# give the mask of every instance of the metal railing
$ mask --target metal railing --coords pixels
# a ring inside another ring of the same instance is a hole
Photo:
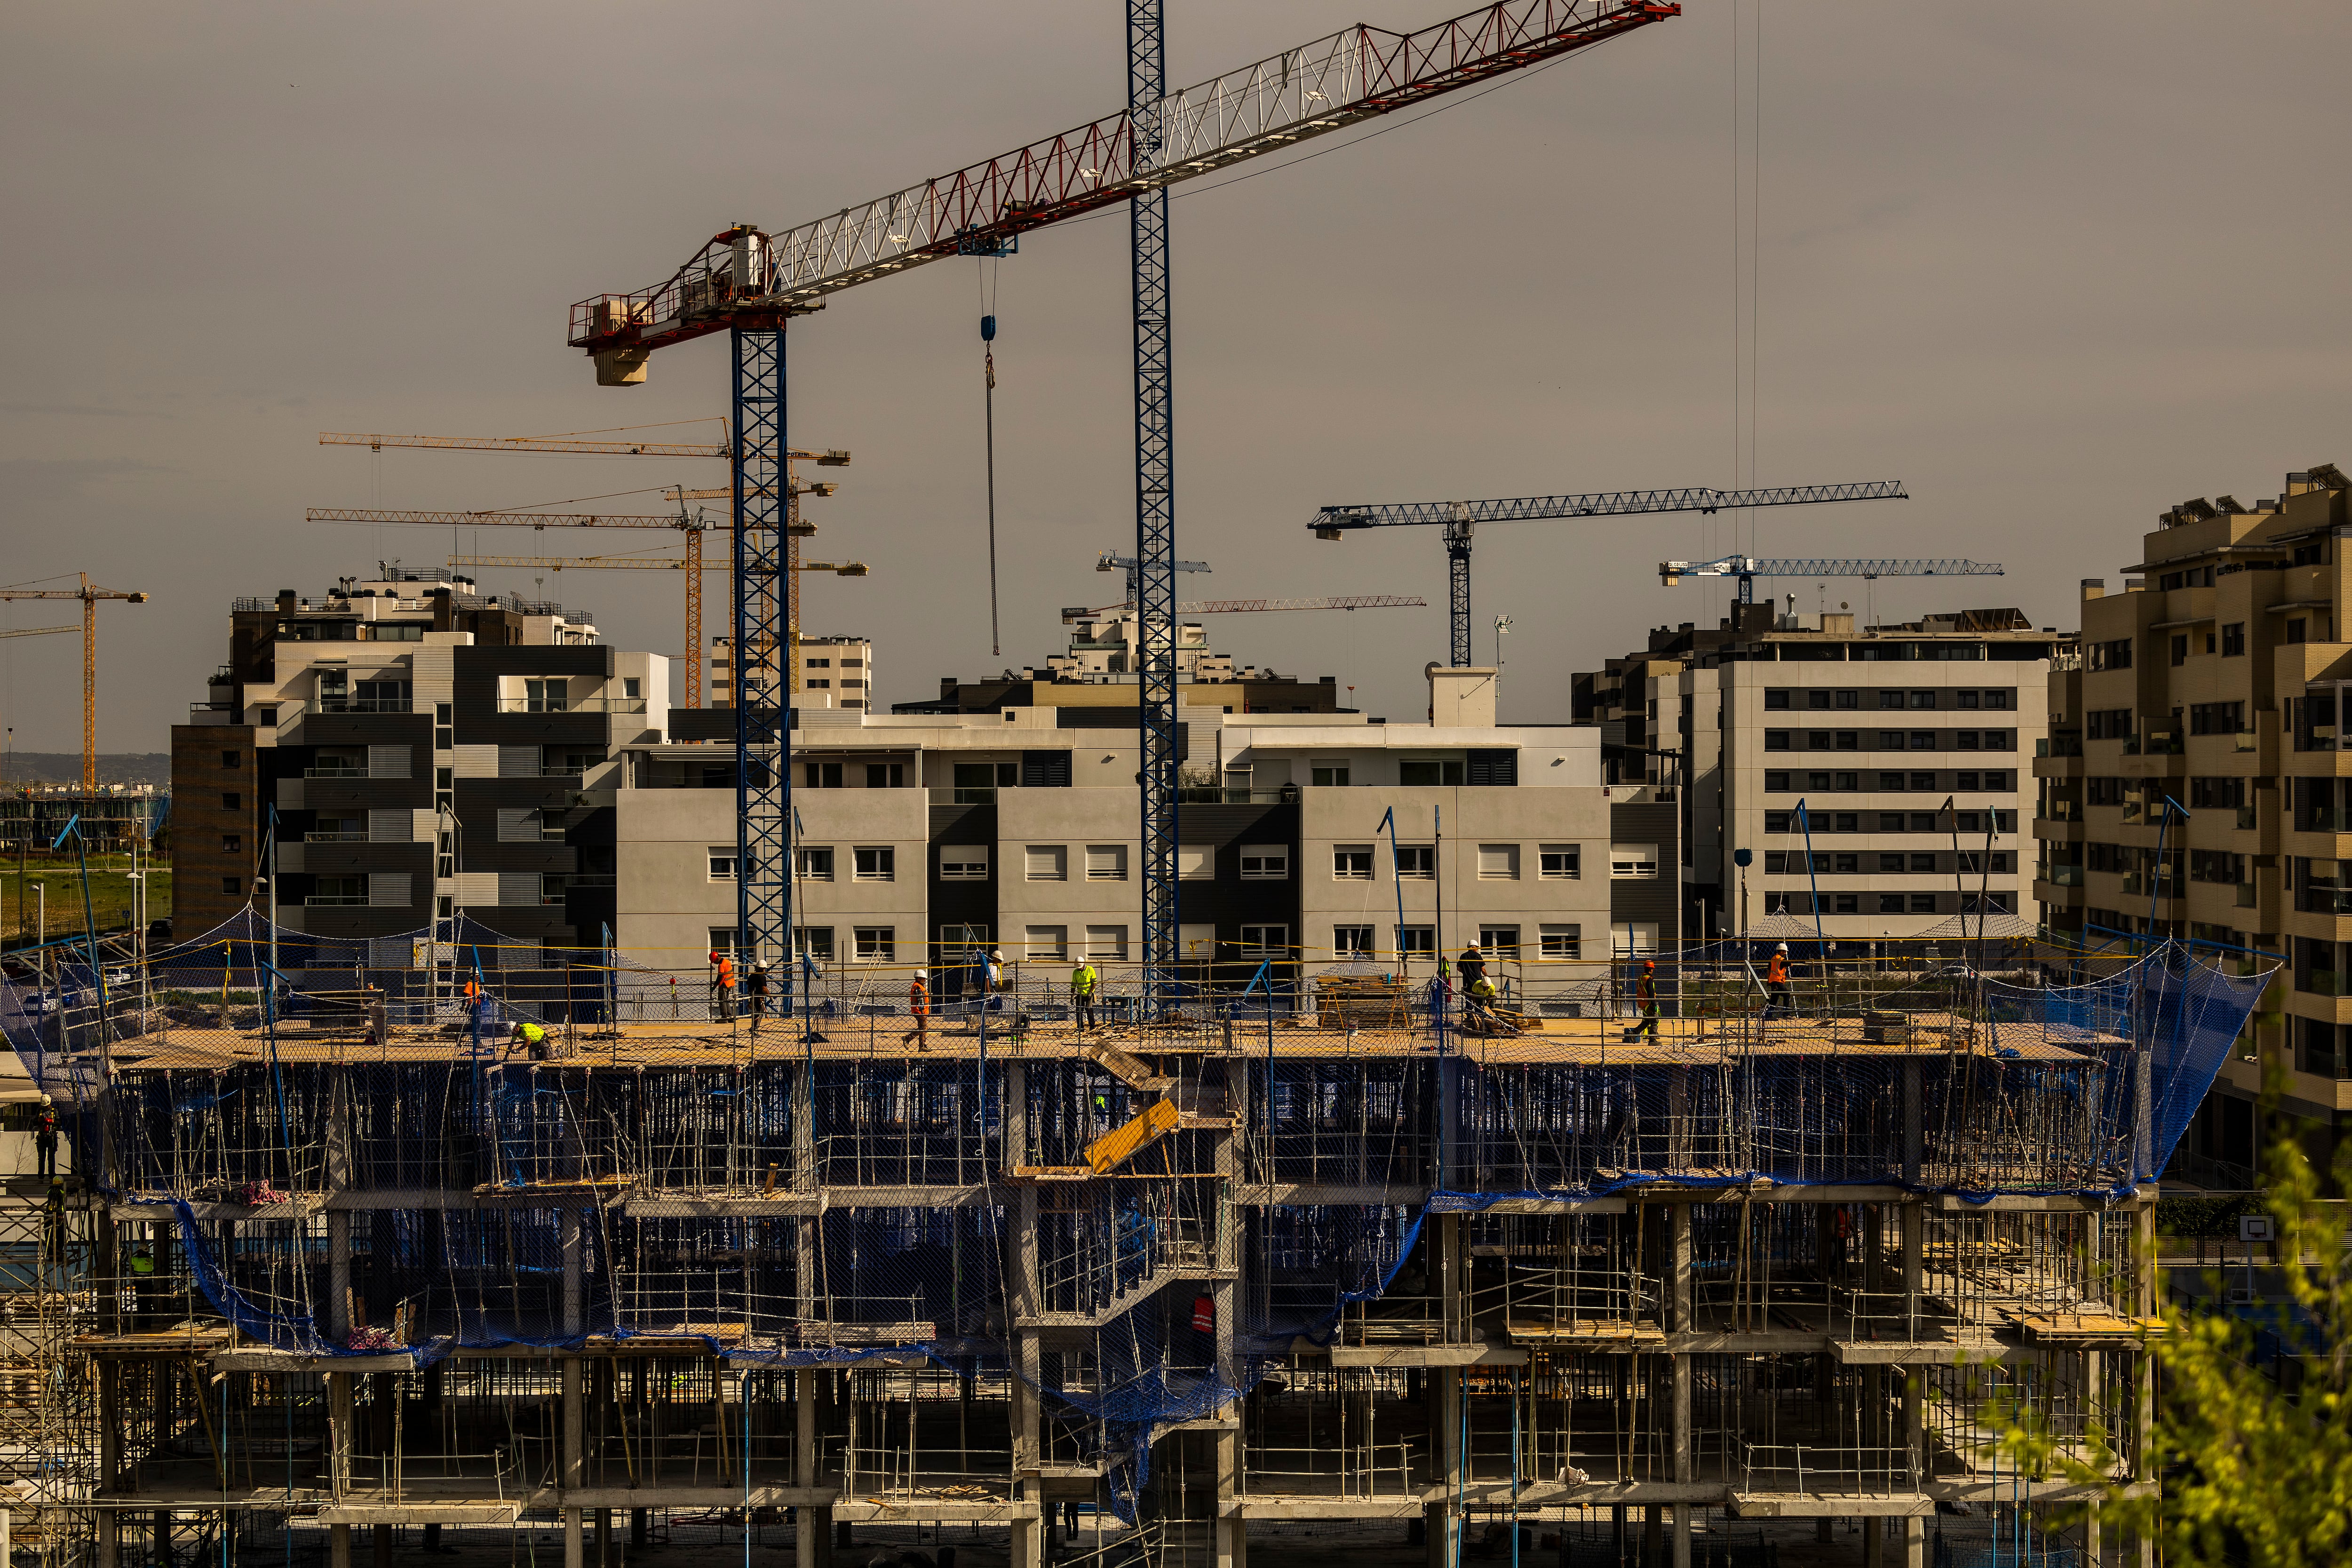
[[[641,714],[647,711],[647,700],[642,697],[560,698],[502,697],[499,699],[497,710],[503,713],[554,714],[570,712]]]

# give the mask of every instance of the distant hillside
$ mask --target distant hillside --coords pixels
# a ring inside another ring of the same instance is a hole
[[[78,782],[81,775],[80,753],[57,753],[17,751],[0,768],[7,783],[68,784]],[[104,783],[169,784],[171,773],[170,753],[100,753],[96,759],[99,782]]]

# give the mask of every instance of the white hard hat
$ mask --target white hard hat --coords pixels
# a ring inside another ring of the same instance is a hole
[[[922,980],[929,978],[927,970],[919,968],[914,973],[914,979]]]
[[[51,1094],[45,1092],[40,1095],[40,1103],[46,1106],[53,1104]]]
[[[1475,952],[1480,951],[1480,945],[1477,942],[1474,941],[1467,944],[1467,951]]]
[[[1777,945],[1776,952],[1788,952],[1788,945],[1784,941]]]

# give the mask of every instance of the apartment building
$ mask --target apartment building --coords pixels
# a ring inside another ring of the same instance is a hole
[[[2191,500],[2163,511],[2113,595],[2099,579],[2082,584],[2082,656],[2052,674],[2047,754],[2037,759],[2037,892],[2053,930],[2093,945],[2148,934],[2189,941],[2219,958],[2288,964],[2257,1016],[2252,1052],[2227,1063],[2185,1144],[2189,1156],[2253,1167],[2262,1140],[2255,1108],[2267,1066],[2285,1070],[2289,1086],[2277,1112],[2325,1153],[2352,1111],[2352,782],[2339,737],[2352,650],[2346,641],[2347,479],[2332,464],[2287,474],[2281,495],[2243,504],[2231,495]]]
[[[938,699],[893,705],[896,713],[988,713],[1012,707],[1049,706],[1067,710],[1102,710],[1087,722],[1135,724],[1138,616],[1119,605],[1098,611],[1079,606],[1062,611],[1064,623],[1074,627],[1066,650],[1048,656],[1044,665],[1005,669],[999,677],[968,682],[953,677],[941,678]],[[1202,622],[1180,622],[1176,627],[1174,656],[1182,708],[1192,713],[1342,713],[1336,678],[1325,675],[1310,680],[1234,660],[1213,647]]]
[[[1429,960],[1475,940],[1563,984],[1600,974],[1613,946],[1642,951],[1673,940],[1671,809],[1601,786],[1597,732],[1590,728],[1496,725],[1493,670],[1431,670],[1432,712],[1422,723],[1372,723],[1354,714],[1262,715],[1204,711],[1186,728],[1202,783],[1186,790],[1180,810],[1180,942],[1185,959],[1244,977],[1270,959],[1285,979],[1334,963]],[[951,964],[985,947],[1017,963],[1122,963],[1139,956],[1138,758],[1133,730],[1089,723],[1100,709],[1023,706],[981,714],[802,711],[793,757],[796,823],[795,917],[801,948],[823,963]],[[673,740],[627,749],[612,827],[620,895],[614,927],[625,959],[652,969],[698,969],[709,945],[732,943],[735,920],[733,758],[724,743]],[[1623,823],[1648,836],[1636,849],[1620,839]]]
[[[375,938],[420,930],[434,919],[469,914],[516,942],[503,961],[535,967],[528,943],[595,946],[610,913],[609,831],[583,854],[578,829],[610,808],[619,747],[658,738],[667,725],[667,659],[601,645],[591,616],[551,603],[481,594],[464,577],[388,569],[378,578],[348,578],[315,599],[291,590],[232,605],[228,659],[211,677],[209,698],[173,729],[176,932],[199,935],[251,903],[268,905],[267,842],[277,838],[275,910],[282,927],[323,937]]]
[[[845,636],[813,637],[804,635],[799,637],[796,660],[799,677],[794,705],[813,709],[835,708],[857,710],[870,706],[874,681],[873,646],[869,638]],[[711,637],[710,656],[712,707],[733,706],[732,637],[724,635]]]
[[[1678,786],[1682,921],[1691,937],[1817,929],[1831,941],[1877,941],[1974,929],[1979,915],[2011,930],[2031,922],[2029,875],[2019,828],[2026,765],[2044,731],[2049,668],[2073,638],[2032,625],[2016,610],[1978,610],[1858,628],[1850,614],[1800,615],[1771,604],[1738,605],[1714,629],[1656,627],[1646,649],[1572,679],[1573,716],[1601,728],[1606,777]]]

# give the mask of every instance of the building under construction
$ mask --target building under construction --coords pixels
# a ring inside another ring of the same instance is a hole
[[[1113,972],[1083,1017],[1063,981],[1009,984],[915,1011],[897,976],[812,967],[749,1016],[614,1023],[503,989],[490,932],[421,931],[398,968],[382,940],[338,945],[247,921],[159,957],[137,981],[69,973],[59,1011],[5,994],[0,1024],[63,1118],[67,1182],[22,1184],[11,1306],[12,1527],[47,1563],[352,1561],[421,1545],[488,1560],[610,1563],[698,1542],[770,1563],[1077,1561],[1238,1567],[1300,1531],[1424,1552],[1432,1568],[1479,1554],[1562,1564],[1769,1561],[1784,1543],[1860,1532],[1865,1563],[1924,1563],[1935,1542],[2041,1562],[2051,1510],[2081,1494],[2001,1457],[1988,1408],[2012,1399],[2115,1477],[2150,1480],[2153,1182],[2267,979],[2221,971],[2176,948],[2092,962],[1973,945],[1963,961],[1892,969],[1804,963],[1769,991],[1738,946],[1664,953],[1669,1016],[1521,1016],[1445,974],[1338,964],[1281,995],[1247,983],[1196,993],[1163,1023],[1133,1023]]]

